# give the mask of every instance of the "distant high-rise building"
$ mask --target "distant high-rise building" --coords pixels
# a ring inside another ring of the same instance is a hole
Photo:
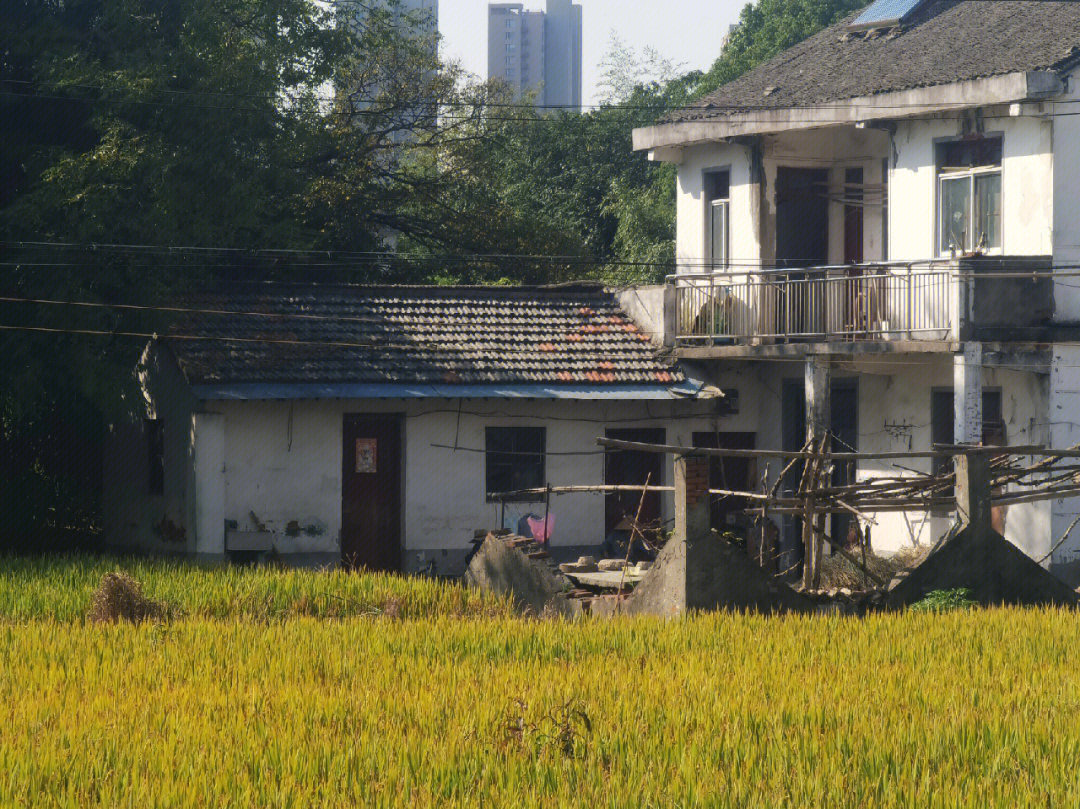
[[[369,0],[369,2],[341,3],[337,8],[339,24],[350,26],[356,32],[362,31],[370,15],[378,9],[392,13],[391,23],[403,33],[421,43],[430,58],[415,76],[409,77],[403,73],[393,76],[366,75],[358,79],[354,88],[348,78],[336,89],[346,93],[355,93],[351,101],[357,109],[364,110],[393,103],[393,99],[375,103],[381,94],[393,92],[395,85],[403,79],[412,83],[417,90],[422,91],[435,77],[435,62],[438,52],[438,0]],[[427,120],[434,121],[436,113],[434,106],[436,99],[425,100],[423,92],[418,92],[413,104],[400,108],[400,130],[390,135],[394,141],[407,141],[411,136],[405,127]],[[368,66],[361,65],[361,72]]]
[[[546,0],[546,11],[526,11],[522,3],[489,3],[488,42],[488,78],[501,80],[512,88],[516,98],[527,92],[536,92],[536,105],[580,110],[582,101],[582,7],[571,0]]]

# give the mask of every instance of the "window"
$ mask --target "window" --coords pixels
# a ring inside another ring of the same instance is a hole
[[[148,492],[152,495],[164,495],[164,438],[163,423],[158,419],[146,418],[144,422],[144,432],[147,440],[148,460]]]
[[[706,212],[706,255],[712,269],[721,269],[729,267],[729,198],[730,184],[728,171],[709,171],[704,174],[704,192],[707,205]]]
[[[487,427],[485,434],[486,466],[486,490],[488,494],[545,487],[545,463],[546,429],[542,427]],[[542,499],[542,494],[520,498],[524,500]]]
[[[1002,139],[997,137],[970,139],[940,143],[937,147],[939,230],[938,253],[943,254],[952,252],[971,253],[1001,248],[1001,182]]]

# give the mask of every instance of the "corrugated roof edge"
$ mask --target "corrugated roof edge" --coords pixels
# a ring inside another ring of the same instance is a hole
[[[687,379],[675,385],[616,384],[592,385],[525,385],[521,384],[493,385],[440,385],[359,383],[312,384],[264,383],[208,385],[191,385],[191,391],[197,399],[207,401],[366,399],[463,398],[471,399],[518,398],[585,400],[676,400],[695,399],[705,391],[711,399],[722,395],[699,380]]]

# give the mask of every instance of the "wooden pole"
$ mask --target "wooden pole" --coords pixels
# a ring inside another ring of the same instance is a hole
[[[597,439],[597,445],[610,449],[618,449],[665,454],[753,458],[808,458],[813,452],[758,449],[740,449],[710,448],[637,442],[601,437]],[[826,452],[829,460],[890,460],[949,457],[956,454],[957,449],[949,444],[939,448],[928,450],[870,452]],[[1080,449],[1054,450],[1034,446],[991,446],[964,448],[965,453],[993,456],[1022,455],[1043,456],[1080,457]]]

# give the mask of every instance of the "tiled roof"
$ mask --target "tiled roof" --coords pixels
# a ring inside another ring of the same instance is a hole
[[[722,120],[728,114],[755,108],[773,109],[821,104],[832,101],[1026,71],[1055,70],[1071,64],[1080,56],[1080,3],[1073,0],[940,0],[928,3],[899,28],[882,32],[850,32],[848,26],[858,13],[792,47],[708,95],[694,105],[672,113],[664,121]]]
[[[684,380],[682,372],[618,306],[613,294],[594,284],[557,287],[376,287],[343,285],[242,287],[227,294],[199,295],[190,306],[205,310],[227,310],[229,314],[200,314],[174,326],[167,339],[189,384],[308,383],[512,384],[673,384]]]

